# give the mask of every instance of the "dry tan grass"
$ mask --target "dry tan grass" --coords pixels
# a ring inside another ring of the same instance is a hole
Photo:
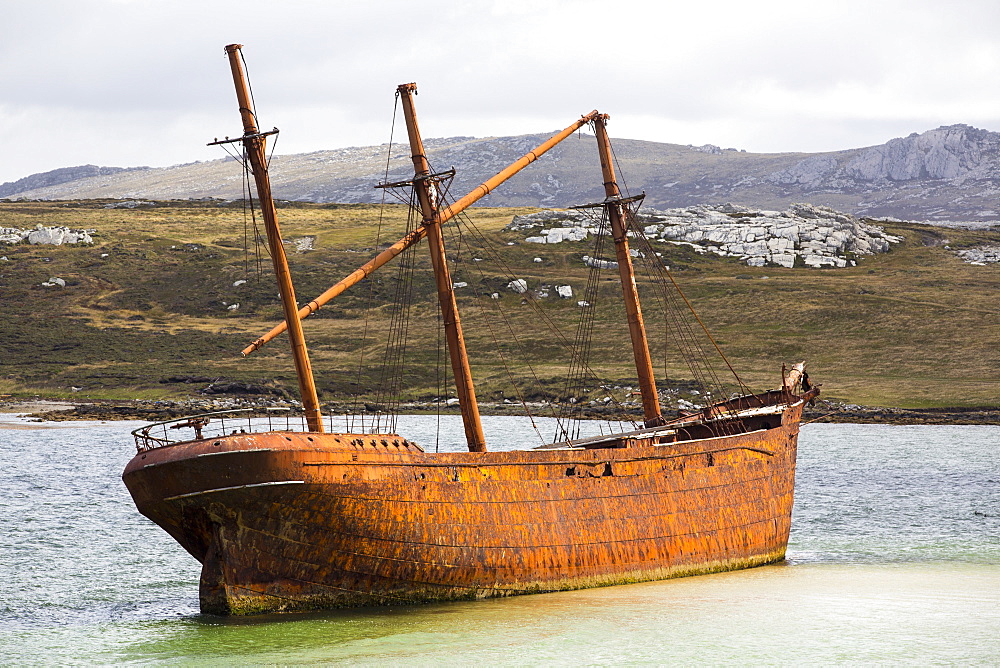
[[[0,226],[62,225],[99,230],[93,248],[8,246],[1,253],[11,258],[0,266],[0,333],[7,342],[0,392],[64,394],[71,385],[84,388],[80,395],[114,398],[183,396],[197,388],[159,383],[164,376],[187,374],[236,379],[276,379],[294,389],[293,368],[283,339],[246,360],[237,351],[281,318],[266,264],[263,278],[244,274],[243,210],[210,203],[178,203],[129,210],[100,208],[102,203],[0,203]],[[865,258],[853,269],[750,268],[733,259],[706,258],[668,245],[662,249],[675,274],[743,378],[757,389],[778,385],[781,363],[807,359],[826,397],[859,403],[913,407],[995,405],[1000,383],[1000,268],[966,265],[942,245],[942,234],[955,247],[998,242],[997,232],[953,231],[899,223],[889,230],[907,239],[888,254]],[[551,332],[539,327],[539,315],[501,287],[508,279],[500,269],[469,261],[487,253],[466,233],[456,279],[471,283],[460,300],[481,397],[513,394],[493,344],[494,333],[503,340],[513,375],[527,387],[558,391],[566,359]],[[294,205],[278,209],[285,239],[314,235],[316,251],[290,255],[300,302],[310,299],[405,232],[406,210],[396,204],[383,211],[381,239],[375,239],[379,207]],[[372,332],[385,332],[395,270],[387,266],[372,286],[361,284],[305,323],[319,384],[327,398],[351,390],[361,352],[369,362],[382,357],[385,343],[375,337],[360,343],[370,288],[379,307],[367,320]],[[506,246],[522,237],[501,231],[513,215],[531,210],[475,209],[471,218],[515,273],[531,283],[569,283],[580,296],[588,273],[578,258],[589,249],[577,244]],[[408,357],[414,370],[406,377],[406,396],[427,396],[437,391],[436,317],[425,249],[417,251],[417,297],[428,301],[414,308]],[[594,341],[592,366],[611,382],[629,383],[634,376],[620,307],[600,316]],[[690,370],[662,336],[662,313],[649,301],[645,306],[660,375],[679,382],[691,378]],[[512,327],[533,355],[534,373],[513,360],[513,348],[490,299],[483,308],[469,294],[499,290]],[[547,299],[541,307],[571,339],[579,312],[574,300]],[[71,283],[61,292],[39,287],[41,282],[57,274]],[[362,384],[374,382],[377,368],[362,372]],[[617,289],[612,281],[603,287],[609,303]],[[237,291],[231,283],[245,276],[251,282]],[[241,310],[226,312],[228,300],[241,302]],[[457,253],[458,239],[451,235],[449,250]]]

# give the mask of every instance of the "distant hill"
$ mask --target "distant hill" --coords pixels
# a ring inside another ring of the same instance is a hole
[[[92,177],[100,177],[130,171],[149,169],[145,167],[130,168],[110,167],[101,167],[92,165],[62,168],[32,175],[22,178],[16,181],[0,184],[0,197],[16,196],[21,193],[78,181]]]
[[[1000,134],[959,124],[891,140],[882,145],[833,152],[758,154],[708,145],[699,147],[634,140],[614,141],[621,174],[633,194],[645,190],[648,205],[658,209],[725,202],[768,209],[782,209],[797,201],[823,205],[859,215],[934,221],[976,221],[1000,219]],[[240,167],[231,158],[162,168],[127,169],[87,166],[38,174],[0,186],[0,196],[45,199],[121,198],[164,199],[213,198],[236,199],[242,196]],[[380,201],[381,193],[372,186],[382,180],[388,145],[349,148],[275,157],[271,165],[274,194],[283,199],[318,202],[367,203]],[[484,205],[564,207],[602,199],[596,149],[589,135],[568,139],[480,203]],[[546,139],[547,134],[484,138],[458,137],[426,140],[428,156],[435,170],[457,169],[451,193],[460,196]],[[390,179],[406,177],[410,164],[406,144],[394,144],[390,161]]]

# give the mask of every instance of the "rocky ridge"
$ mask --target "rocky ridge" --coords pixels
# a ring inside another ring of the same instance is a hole
[[[633,191],[645,190],[649,206],[668,209],[729,202],[762,210],[783,210],[796,202],[811,202],[855,215],[931,221],[996,221],[1000,216],[1000,134],[966,125],[951,125],[891,140],[881,145],[833,152],[758,154],[706,145],[699,147],[634,140],[614,141],[623,176]],[[0,187],[0,196],[49,199],[130,198],[134,199],[241,198],[241,170],[233,160],[225,159],[155,169],[74,168],[35,175]],[[410,168],[407,144],[347,148],[275,157],[271,165],[274,194],[283,199],[319,202],[368,203],[381,201],[382,193],[372,187],[383,178],[388,153],[390,181],[407,178]],[[600,172],[593,140],[583,135],[563,142],[481,201],[480,205],[566,207],[601,199]],[[427,139],[427,157],[438,172],[453,165],[458,171],[449,191],[455,196],[468,191],[548,138],[547,133],[507,137]],[[89,176],[84,169],[104,170]]]
[[[40,244],[51,245],[74,244],[78,243],[87,244],[93,243],[92,235],[97,231],[93,229],[77,230],[62,226],[49,227],[39,224],[34,228],[28,229],[0,227],[0,244],[16,244],[24,242],[34,245]]]
[[[649,210],[639,213],[636,219],[645,225],[643,232],[648,240],[692,246],[697,251],[742,258],[750,266],[767,266],[844,267],[855,264],[857,257],[890,251],[890,244],[900,242],[902,238],[886,234],[882,228],[825,207],[797,204],[782,212],[756,209],[727,203],[715,206],[698,206],[661,211]],[[589,214],[574,211],[546,211],[535,214],[515,216],[506,230],[529,232],[525,243],[547,244],[583,241],[600,230]]]

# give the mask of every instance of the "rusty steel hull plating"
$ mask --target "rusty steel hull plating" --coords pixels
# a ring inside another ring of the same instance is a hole
[[[237,435],[180,443],[137,454],[122,476],[141,512],[162,527],[203,564],[200,605],[204,613],[235,614],[479,598],[592,587],[752,567],[781,560],[786,550],[793,499],[797,436],[801,404],[786,407],[779,426],[736,435],[653,445],[639,439],[628,447],[472,453],[424,453],[397,436],[276,432]]]

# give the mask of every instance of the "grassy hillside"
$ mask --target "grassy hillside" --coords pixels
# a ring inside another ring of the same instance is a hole
[[[101,201],[0,203],[0,227],[33,227],[37,224],[97,229],[92,246],[0,246],[0,344],[0,393],[112,399],[190,397],[211,381],[252,383],[295,392],[293,368],[284,336],[245,360],[238,351],[281,319],[268,256],[244,251],[244,217],[241,205],[183,201],[133,209],[106,209]],[[912,224],[894,224],[888,230],[906,238],[888,254],[866,258],[850,269],[749,268],[735,259],[702,256],[668,244],[659,250],[740,374],[754,389],[778,385],[781,363],[807,359],[827,398],[874,405],[915,407],[996,405],[1000,388],[1000,267],[965,265],[947,248],[1000,242],[1000,233],[951,230]],[[458,238],[453,225],[448,249],[456,261],[453,280],[468,282],[459,299],[480,396],[491,400],[514,396],[504,361],[530,398],[559,392],[566,356],[552,333],[536,326],[542,317],[504,286],[509,279],[470,233]],[[379,376],[397,271],[391,264],[304,323],[323,400],[371,390]],[[378,206],[287,204],[278,211],[286,241],[315,236],[313,251],[289,253],[300,302],[311,299],[372,256],[377,248]],[[588,271],[579,258],[590,251],[589,244],[521,245],[522,235],[502,231],[512,216],[530,209],[476,209],[471,218],[513,272],[532,286],[573,285],[574,299],[541,299],[542,311],[572,340]],[[414,256],[416,283],[402,393],[409,398],[433,397],[438,391],[437,320],[426,249],[421,245]],[[596,322],[592,365],[613,386],[635,385],[621,306],[602,310]],[[670,343],[663,341],[662,314],[647,306],[654,351],[663,387],[681,386],[692,376]],[[381,244],[397,240],[406,228],[406,209],[392,205],[383,214]],[[614,272],[606,272],[601,302],[615,303]],[[514,359],[517,347],[530,350],[533,371]],[[40,285],[54,276],[66,280],[63,288]],[[493,309],[498,304],[510,315],[506,324]],[[499,292],[500,300],[474,297]],[[493,340],[501,340],[502,360]]]

